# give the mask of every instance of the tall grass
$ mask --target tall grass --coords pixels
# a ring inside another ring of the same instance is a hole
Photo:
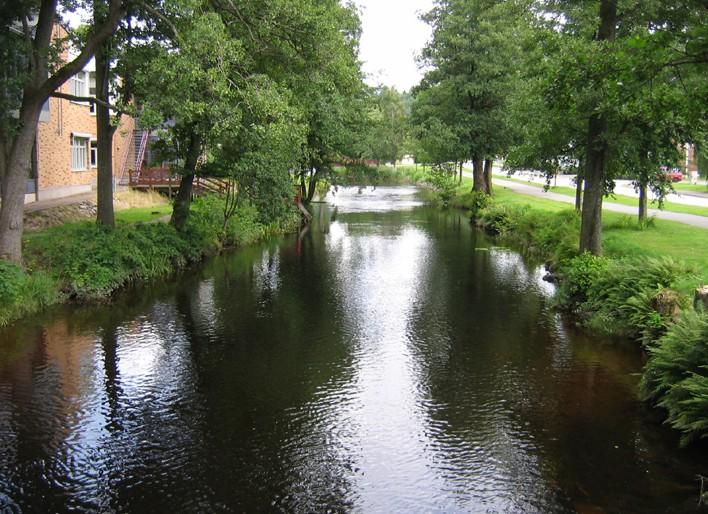
[[[0,260],[0,326],[4,326],[14,320],[45,308],[59,301],[60,297],[55,279],[45,272],[40,272],[29,274],[17,266]]]
[[[166,276],[226,247],[245,245],[259,240],[271,234],[292,228],[297,217],[297,213],[267,225],[258,222],[258,212],[252,206],[244,206],[224,225],[223,200],[215,196],[199,198],[193,205],[186,231],[178,232],[170,225],[164,223],[142,224],[118,223],[115,229],[109,230],[90,222],[73,223],[51,228],[34,235],[26,241],[25,252],[28,273],[16,266],[0,261],[0,326],[59,301],[72,300],[84,302],[106,299],[117,290],[133,282],[149,280]]]

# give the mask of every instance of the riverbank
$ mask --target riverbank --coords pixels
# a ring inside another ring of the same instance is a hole
[[[69,222],[27,234],[25,241],[25,269],[0,261],[0,326],[6,325],[17,319],[40,311],[58,303],[105,301],[118,290],[130,284],[165,277],[226,249],[251,244],[294,227],[298,219],[296,214],[281,222],[264,225],[258,221],[258,213],[252,208],[242,208],[224,224],[222,200],[215,197],[203,197],[194,202],[186,230],[180,233],[167,223],[154,222],[157,216],[164,216],[165,206],[137,208],[123,211],[118,217],[115,230],[107,230],[90,221]]]
[[[558,307],[573,314],[580,324],[590,332],[639,343],[648,354],[648,360],[643,372],[640,393],[644,400],[665,411],[667,423],[682,433],[682,445],[708,436],[708,371],[704,365],[708,360],[708,314],[701,304],[692,302],[696,287],[708,282],[708,253],[699,249],[708,249],[708,230],[656,219],[641,227],[635,218],[614,213],[603,213],[603,242],[606,253],[602,258],[578,253],[580,220],[575,211],[558,202],[526,196],[501,187],[496,188],[491,198],[469,192],[471,181],[467,179],[450,202],[451,206],[469,210],[474,223],[481,229],[505,242],[545,260],[558,289],[555,301]]]

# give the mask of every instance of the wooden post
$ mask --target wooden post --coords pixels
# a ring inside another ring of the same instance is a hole
[[[694,309],[697,311],[702,310],[708,313],[708,286],[704,285],[699,287],[695,290],[694,301]]]

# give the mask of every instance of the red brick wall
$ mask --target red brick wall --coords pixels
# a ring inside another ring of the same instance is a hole
[[[48,122],[40,122],[38,126],[39,184],[40,191],[55,188],[71,186],[93,186],[96,182],[96,169],[89,166],[86,171],[71,171],[71,133],[90,134],[95,140],[96,134],[96,117],[90,113],[90,105],[78,104],[64,99],[50,98],[50,114]],[[133,118],[124,115],[113,139],[113,166],[114,176],[119,177],[126,154],[129,150],[134,123]],[[64,30],[57,24],[54,36],[61,37]],[[69,94],[69,81],[58,90]],[[64,58],[68,59],[68,53],[64,52]]]

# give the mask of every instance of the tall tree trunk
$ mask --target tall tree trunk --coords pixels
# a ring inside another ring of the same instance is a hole
[[[474,157],[473,160],[473,191],[478,191],[488,193],[486,187],[486,183],[484,177],[484,163],[483,159],[478,158]]]
[[[648,185],[646,179],[640,179],[638,191],[639,195],[638,216],[640,224],[644,224],[647,220],[648,208]]]
[[[575,208],[576,212],[581,212],[582,207],[582,203],[583,185],[584,180],[579,173],[576,176],[576,181],[575,204]]]
[[[111,125],[111,114],[108,106],[96,103],[97,137],[97,223],[103,226],[113,228],[115,223],[113,200],[113,137],[115,130]],[[110,55],[111,43],[110,38],[100,46],[95,56],[96,68],[96,97],[107,104],[109,100],[110,66]],[[98,16],[95,23],[99,23]]]
[[[460,185],[462,184],[463,176],[463,161],[460,161],[459,164],[459,173],[458,184]]]
[[[588,122],[588,143],[586,151],[586,185],[583,199],[580,241],[580,252],[587,251],[595,255],[602,255],[602,206],[608,150],[608,144],[606,135],[607,127],[607,117],[601,113],[592,115]],[[614,41],[615,34],[617,10],[617,0],[600,0],[600,24],[596,39],[600,41]]]
[[[580,252],[586,251],[596,255],[602,255],[602,206],[604,191],[606,163],[608,150],[604,135],[606,128],[606,118],[602,115],[593,115],[590,119],[588,132],[589,136],[586,163],[586,180],[583,198],[580,241]]]
[[[493,189],[492,182],[493,159],[486,159],[484,165],[484,171],[483,171],[486,189],[487,194],[492,194]]]
[[[300,177],[300,199],[301,201],[306,198],[307,194],[307,188],[305,180],[305,175],[306,171],[304,168],[301,170]]]
[[[188,151],[178,193],[175,198],[172,215],[170,222],[178,231],[184,230],[188,219],[193,192],[193,185],[196,173],[196,167],[201,151],[201,138],[192,132],[190,138]]]
[[[41,106],[30,94],[26,94],[21,111],[20,126],[15,136],[5,167],[5,174],[2,181],[3,199],[0,209],[0,259],[11,261],[19,265],[22,261],[22,244],[24,201],[27,180],[30,175],[32,150],[35,142],[37,125]]]
[[[49,96],[72,76],[82,69],[95,52],[97,47],[114,33],[126,7],[121,0],[109,0],[106,23],[94,27],[77,57],[55,70],[50,70],[48,61],[54,23],[56,19],[58,0],[42,0],[39,5],[37,20],[33,34],[27,33],[26,37],[31,44],[31,50],[28,56],[29,78],[24,87],[21,107],[19,111],[18,130],[10,139],[6,133],[2,135],[8,154],[4,165],[3,190],[3,202],[0,211],[0,259],[21,263],[22,255],[21,241],[23,230],[23,212],[26,183],[31,165],[32,150],[36,136],[37,125],[42,106]]]

